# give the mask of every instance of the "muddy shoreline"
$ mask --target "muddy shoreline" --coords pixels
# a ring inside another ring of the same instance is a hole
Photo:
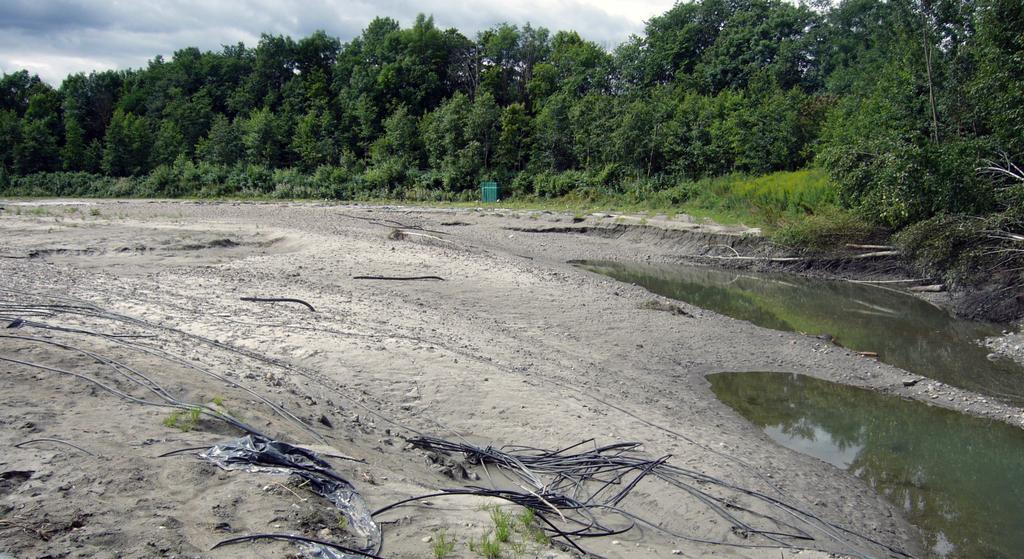
[[[749,487],[773,488],[822,516],[881,542],[920,554],[920,537],[895,508],[853,476],[777,445],[714,398],[703,375],[721,371],[787,371],[864,387],[1023,426],[1023,410],[927,379],[906,387],[907,373],[805,335],[772,331],[673,301],[691,317],[643,307],[651,300],[669,300],[566,264],[580,258],[678,263],[698,255],[764,251],[755,231],[685,221],[591,216],[583,220],[559,213],[287,203],[147,201],[89,201],[74,205],[1,205],[0,273],[8,290],[69,296],[115,311],[278,359],[322,376],[334,389],[291,372],[167,335],[160,346],[229,375],[247,388],[286,404],[323,432],[342,454],[366,461],[339,465],[374,507],[454,483],[421,454],[403,448],[397,423],[435,432],[445,429],[484,444],[524,444],[554,449],[584,439],[641,441],[645,451]],[[209,553],[221,523],[248,531],[294,522],[315,534],[327,522],[313,517],[283,489],[205,468],[187,456],[170,462],[151,457],[176,447],[219,442],[228,434],[206,425],[183,434],[161,424],[162,413],[142,410],[37,372],[4,365],[3,445],[32,437],[61,436],[112,457],[101,465],[52,447],[11,451],[0,470],[36,472],[2,497],[0,512],[23,528],[0,527],[14,555],[104,556],[102,549],[120,549],[123,556],[171,555],[232,557],[272,551],[274,544]],[[487,524],[479,502],[451,501],[394,515],[384,526],[389,557],[422,557],[428,551],[423,539],[445,528],[461,540],[456,556],[470,556],[464,540],[478,536]],[[778,557],[778,550],[702,544],[646,533],[590,545],[607,557],[670,556]],[[267,424],[275,434],[301,440],[304,433],[267,415],[243,393],[193,378],[187,371],[149,361],[180,389],[198,398],[219,398]],[[657,493],[644,494],[640,505],[646,515],[715,539],[731,537],[730,530],[698,507]],[[64,356],[0,339],[0,355],[23,354],[67,367],[86,366],[80,356]],[[798,557],[853,556],[849,543],[819,539]],[[300,306],[242,302],[240,297],[294,297],[317,308],[315,316]],[[352,280],[356,275],[441,276],[446,281],[394,282]],[[65,523],[48,538],[31,537],[43,517]],[[293,518],[254,498],[254,488],[286,509],[297,507]],[[531,550],[538,557],[570,555],[554,548]],[[231,511],[217,508],[226,494],[238,501]],[[112,471],[120,486],[115,490],[104,483]],[[335,394],[343,386],[352,402]]]

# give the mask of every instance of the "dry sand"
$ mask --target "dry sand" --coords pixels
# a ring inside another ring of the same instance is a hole
[[[714,243],[759,246],[751,231],[667,219],[636,229],[603,215],[575,225],[572,216],[547,213],[292,204],[97,201],[67,205],[6,202],[0,223],[0,301],[26,303],[69,297],[146,322],[147,326],[62,313],[25,318],[73,329],[153,337],[111,338],[30,328],[0,331],[0,356],[86,374],[102,374],[96,359],[37,339],[85,349],[144,371],[183,400],[221,406],[276,438],[361,460],[329,459],[375,509],[403,498],[489,480],[451,479],[421,451],[409,449],[401,438],[417,431],[494,446],[517,444],[553,449],[593,438],[599,444],[638,440],[649,457],[672,455],[670,462],[771,495],[882,543],[918,553],[920,537],[895,509],[855,477],[817,460],[780,447],[714,398],[703,375],[718,371],[773,370],[798,372],[911,397],[1021,424],[1022,412],[931,381],[904,388],[906,373],[800,334],[775,332],[682,304],[691,317],[640,307],[655,297],[641,289],[577,270],[564,262],[581,258],[672,261]],[[73,376],[0,361],[0,557],[279,557],[299,554],[290,543],[255,543],[209,550],[227,536],[258,532],[293,532],[342,542],[350,536],[328,503],[279,476],[222,471],[188,453],[158,459],[172,449],[213,445],[239,435],[235,429],[206,419],[187,432],[163,425],[169,411],[130,403]],[[678,490],[644,481],[623,506],[676,532],[737,545],[724,546],[673,538],[649,529],[583,542],[605,557],[886,557],[884,549],[851,536],[835,538],[820,532],[800,550],[742,546],[766,543],[761,537],[740,534],[702,503]],[[485,499],[448,496],[381,515],[385,557],[428,557],[440,529],[457,539],[453,557],[473,557],[466,543],[490,529]],[[572,557],[555,542],[525,545],[522,557]],[[357,275],[442,276],[446,281],[371,281],[351,279]],[[315,306],[315,314],[298,304],[242,302],[247,297],[297,297]],[[275,413],[262,398],[290,411],[313,428],[318,436]],[[736,504],[779,516],[760,504],[730,493]],[[62,439],[89,452],[45,440],[14,448],[14,444],[42,438]],[[565,227],[587,227],[584,234],[564,234]]]

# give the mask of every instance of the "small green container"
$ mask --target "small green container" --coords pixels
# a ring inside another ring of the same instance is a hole
[[[493,181],[485,181],[480,183],[481,193],[481,201],[486,203],[489,202],[497,202],[499,198],[499,190],[498,183]]]

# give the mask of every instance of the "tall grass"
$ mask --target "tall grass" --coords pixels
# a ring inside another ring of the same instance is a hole
[[[816,214],[828,208],[835,207],[837,201],[836,194],[823,171],[818,169],[806,169],[797,171],[785,171],[757,177],[733,175],[702,180],[686,185],[693,193],[692,197],[682,204],[684,210],[689,210],[695,213],[706,213],[725,221],[747,221],[752,225],[776,225],[786,217]]]

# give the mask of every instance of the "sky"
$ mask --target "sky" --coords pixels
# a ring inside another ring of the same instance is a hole
[[[675,0],[524,0],[520,1],[452,0],[83,0],[0,0],[0,72],[10,73],[24,68],[56,86],[70,73],[141,67],[158,54],[170,57],[175,50],[192,45],[205,50],[219,50],[222,45],[241,42],[254,47],[261,33],[284,34],[298,39],[320,28],[346,42],[358,34],[376,16],[389,16],[408,26],[420,12],[433,16],[438,28],[455,27],[471,38],[478,31],[502,22],[576,30],[584,37],[609,48],[642,31],[645,21],[670,9]]]

